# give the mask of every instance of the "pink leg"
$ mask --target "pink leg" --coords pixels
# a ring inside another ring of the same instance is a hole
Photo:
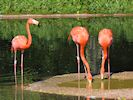
[[[104,52],[102,54],[102,58],[101,69],[100,73],[101,75],[101,79],[105,78],[104,77],[105,68],[104,70],[104,68],[105,62],[107,58],[107,50],[105,49],[101,52]]]
[[[23,90],[23,55],[24,51],[22,49],[21,54],[21,87]]]
[[[17,65],[16,55],[17,51],[14,51],[14,70],[15,80],[15,84],[17,88],[17,82],[16,69],[16,63]]]
[[[85,64],[84,66],[85,74],[85,78],[89,77],[88,76],[87,70]]]
[[[110,46],[108,49],[108,77],[110,80],[110,63],[109,54]]]
[[[78,81],[81,81],[80,80],[80,61],[79,48],[79,44],[76,44],[77,48],[77,57],[78,69]],[[80,87],[80,83],[78,82],[78,87]]]
[[[102,60],[100,73],[101,75],[101,79],[103,79],[104,75],[104,61],[105,63],[104,57],[103,50],[102,53]]]

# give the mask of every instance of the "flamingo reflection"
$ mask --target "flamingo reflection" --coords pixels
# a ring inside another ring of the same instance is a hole
[[[102,100],[105,100],[105,96],[104,96],[104,93],[105,91],[103,90],[108,89],[109,90],[110,89],[110,79],[108,79],[107,84],[105,84],[106,83],[106,81],[102,81],[100,82],[100,89],[99,90],[100,90],[99,92],[100,92],[100,93],[102,95],[101,98]],[[93,84],[93,87],[92,84],[87,84],[86,87],[88,91],[90,93],[90,95],[86,97],[86,100],[96,99],[96,96],[94,96],[94,94],[92,93],[93,92],[93,89],[94,87],[93,88],[94,84]],[[106,85],[107,85],[107,86]],[[106,87],[105,87],[106,86]],[[92,93],[92,94],[91,93]]]
[[[21,85],[21,88],[19,88],[15,86],[15,91],[14,89],[15,94],[14,92],[15,100],[18,100],[18,96],[22,95],[21,96],[21,100],[24,100],[24,91]],[[22,94],[18,94],[18,91],[21,91],[20,93]],[[19,90],[19,89],[20,89],[21,90]]]

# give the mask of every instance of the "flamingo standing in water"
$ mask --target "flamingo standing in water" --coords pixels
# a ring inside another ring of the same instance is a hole
[[[101,79],[103,79],[105,70],[104,67],[106,59],[108,58],[108,77],[110,80],[110,65],[109,54],[109,50],[112,43],[113,38],[112,35],[112,31],[109,29],[102,29],[99,33],[98,39],[100,46],[101,44],[102,50],[102,55],[103,53],[102,58],[102,60],[100,73],[101,75]]]
[[[80,60],[78,52],[79,52],[78,46],[80,46],[80,53],[81,59],[84,65],[86,66],[88,75],[87,78],[87,79],[89,82],[90,84],[92,81],[92,75],[91,74],[89,65],[85,57],[84,53],[84,49],[88,41],[89,37],[89,35],[86,29],[86,28],[79,26],[77,26],[73,28],[72,29],[68,38],[69,41],[71,35],[72,37],[72,39],[75,43],[77,47],[77,55],[78,69],[78,73],[80,73],[79,68],[80,70],[79,66],[80,68]]]
[[[26,30],[28,35],[28,38],[27,38],[23,35],[18,35],[13,38],[11,43],[12,43],[11,49],[14,53],[14,68],[15,82],[15,83],[17,87],[17,82],[16,71],[16,67],[17,61],[16,56],[17,50],[20,50],[21,52],[21,82],[23,87],[23,56],[24,50],[29,48],[32,42],[32,37],[30,31],[30,25],[32,24],[39,25],[39,22],[37,20],[30,18],[27,20],[26,26]]]

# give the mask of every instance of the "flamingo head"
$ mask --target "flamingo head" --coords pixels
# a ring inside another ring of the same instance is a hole
[[[29,18],[27,22],[30,24],[34,24],[39,26],[39,21],[36,20],[32,18]]]

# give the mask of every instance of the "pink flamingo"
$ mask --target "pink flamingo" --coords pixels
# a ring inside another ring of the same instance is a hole
[[[90,67],[85,57],[84,53],[84,49],[87,43],[89,38],[89,34],[86,29],[86,28],[79,26],[77,26],[73,28],[72,29],[68,38],[69,41],[70,37],[71,34],[72,38],[72,39],[75,43],[77,47],[77,55],[78,69],[78,75],[80,72],[79,68],[80,70],[80,60],[78,52],[79,52],[78,46],[80,45],[80,52],[81,60],[82,60],[84,65],[86,66],[88,75],[87,79],[89,82],[90,84],[92,81],[92,76],[90,71]]]
[[[23,56],[24,50],[29,48],[32,42],[32,37],[30,31],[30,25],[32,24],[39,25],[39,22],[37,20],[30,18],[27,20],[26,26],[26,30],[28,35],[28,38],[27,38],[23,35],[18,35],[13,38],[11,43],[12,43],[11,49],[14,53],[14,68],[15,82],[15,83],[17,87],[17,82],[16,71],[16,67],[17,61],[16,56],[17,50],[20,50],[21,52],[21,82],[23,87]]]
[[[101,75],[101,79],[103,79],[105,70],[104,68],[105,62],[108,56],[108,77],[110,80],[110,65],[109,52],[110,47],[112,43],[113,38],[112,35],[112,31],[109,29],[103,29],[99,32],[98,41],[99,39],[99,44],[100,44],[102,48],[102,53],[103,51],[102,55],[103,53],[102,60],[100,73]]]

